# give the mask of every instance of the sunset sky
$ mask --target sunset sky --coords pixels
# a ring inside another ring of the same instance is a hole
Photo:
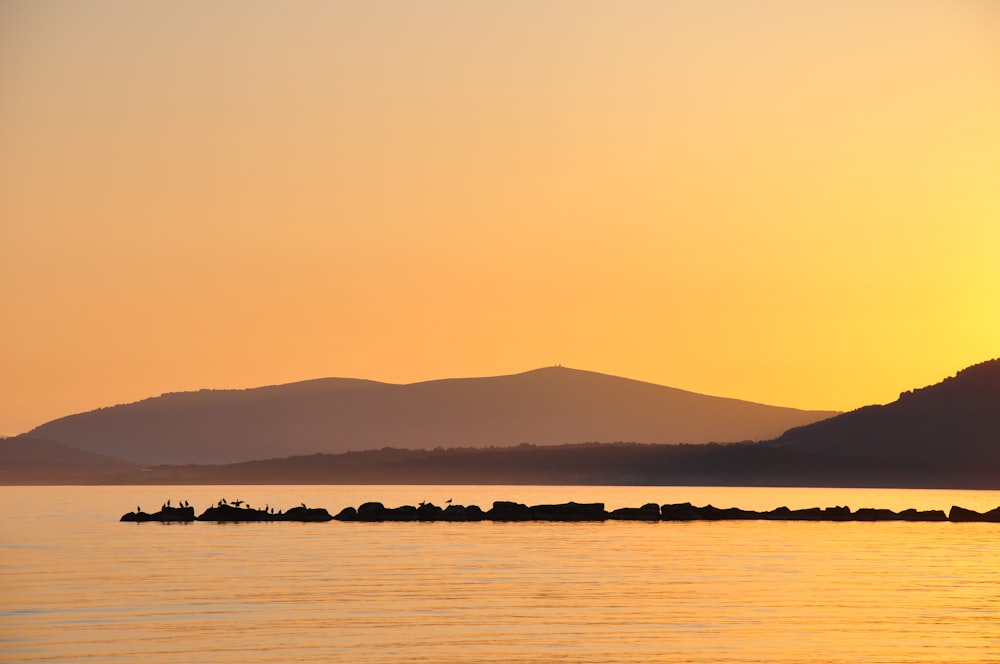
[[[2,1],[0,17],[0,434],[17,434],[58,416],[178,390],[257,386],[325,376],[361,377],[392,382],[513,373],[556,363],[718,395],[802,408],[845,409],[894,400],[900,391],[938,381],[969,364],[1000,356],[1000,4],[984,0],[786,0],[411,2]]]

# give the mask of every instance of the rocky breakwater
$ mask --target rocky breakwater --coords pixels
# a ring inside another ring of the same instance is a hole
[[[571,502],[562,504],[529,506],[509,501],[496,501],[490,510],[484,512],[479,506],[449,505],[445,508],[429,503],[422,503],[418,506],[405,506],[388,508],[379,502],[367,502],[357,508],[349,507],[344,509],[333,518],[340,521],[383,522],[388,521],[546,521],[602,521],[610,518],[602,503],[591,503],[583,504]]]
[[[149,521],[170,522],[189,522],[197,520],[211,522],[279,522],[283,521],[296,522],[322,522],[331,521],[334,517],[324,508],[312,508],[302,505],[286,510],[275,510],[269,506],[262,509],[256,509],[240,501],[229,502],[221,501],[196,517],[193,507],[186,505],[182,507],[170,507],[166,505],[156,514],[147,514],[139,510],[122,515],[120,522],[145,522]]]
[[[718,508],[711,505],[696,507],[689,503],[665,505],[661,506],[660,521],[702,521],[747,520],[808,521],[912,521],[916,522],[933,521],[948,521],[948,516],[941,510],[918,511],[912,508],[898,512],[886,509],[864,508],[853,511],[848,506],[839,506],[824,508],[810,508],[793,510],[783,506],[769,511],[744,510],[737,508]]]
[[[711,505],[699,507],[688,503],[659,505],[648,503],[638,508],[628,507],[607,511],[603,503],[567,503],[530,506],[510,501],[496,501],[487,512],[477,506],[449,505],[445,509],[427,502],[417,506],[405,506],[389,508],[378,502],[366,503],[357,508],[347,507],[332,518],[339,521],[382,522],[393,521],[483,521],[506,522],[543,521],[591,522],[596,521],[713,521],[736,520],[813,521],[908,521],[921,522],[948,521],[950,517],[940,510],[919,511],[912,508],[898,512],[886,509],[864,508],[853,510],[845,506],[793,510],[783,506],[769,511],[757,511],[734,508],[718,508]],[[988,517],[960,508],[952,508],[953,513],[967,515],[966,521],[987,521]],[[1000,521],[1000,508],[986,515],[997,513]]]
[[[285,511],[276,511],[269,506],[257,510],[240,501],[220,501],[195,518],[194,508],[185,502],[175,508],[166,503],[160,511],[150,514],[138,509],[122,516],[120,520],[130,522],[188,522],[197,520],[211,522],[274,522],[278,521],[323,522],[334,520],[345,522],[525,522],[530,521],[569,522],[636,521],[661,522],[724,521],[757,520],[786,521],[880,522],[892,521],[911,522],[981,522],[1000,523],[1000,507],[983,513],[955,506],[949,511],[907,509],[898,512],[886,509],[864,508],[853,510],[846,506],[798,509],[780,507],[767,511],[744,510],[739,508],[720,508],[709,505],[698,507],[690,503],[664,504],[648,503],[639,508],[627,507],[606,511],[604,503],[574,503],[529,505],[508,501],[496,501],[487,512],[476,505],[449,505],[442,507],[429,503],[388,507],[379,502],[367,502],[356,508],[347,506],[334,517],[324,508],[310,508],[304,504]]]

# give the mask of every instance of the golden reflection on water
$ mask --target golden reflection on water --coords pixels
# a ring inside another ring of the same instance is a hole
[[[674,501],[674,495],[699,491],[677,488],[568,487],[114,487],[2,488],[4,504],[18,508],[5,516],[0,534],[0,660],[18,662],[988,662],[1000,659],[1000,586],[993,567],[1000,553],[1000,524],[799,522],[608,523],[122,524],[115,521],[139,499],[153,508],[167,498],[189,498],[199,511],[224,495],[289,507],[303,501],[332,509],[379,497],[389,504],[514,498],[525,502],[604,499],[610,507]],[[795,502],[825,497],[801,490],[717,489],[719,507],[811,507]],[[921,502],[956,498],[952,493],[896,492],[878,494],[884,501],[851,506],[946,508]],[[1000,493],[970,493],[957,496],[970,509],[1000,505]],[[819,506],[845,503],[843,490],[825,490],[827,499],[812,503]]]

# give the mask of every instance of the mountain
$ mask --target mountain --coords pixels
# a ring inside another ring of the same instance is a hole
[[[85,450],[143,464],[226,463],[287,456],[399,447],[411,448],[508,446],[523,443],[554,445],[588,442],[698,443],[770,439],[791,427],[830,417],[834,412],[797,410],[705,395],[639,381],[556,366],[513,375],[483,378],[449,379],[400,385],[353,379],[331,378],[243,390],[208,390],[171,394],[52,420],[28,433],[33,437],[51,439]]]
[[[773,444],[794,450],[831,457],[880,462],[888,461],[911,466],[932,466],[942,471],[965,469],[970,473],[1000,477],[995,471],[1000,471],[1000,358],[969,367],[935,385],[901,393],[898,400],[888,404],[868,406],[822,421],[791,429],[777,439]]]
[[[137,469],[132,464],[113,458],[77,449],[54,441],[34,438],[27,436],[0,439],[0,485],[19,484],[47,484],[115,482],[119,478]]]

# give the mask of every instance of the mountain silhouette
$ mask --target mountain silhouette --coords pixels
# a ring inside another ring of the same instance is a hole
[[[229,463],[258,459],[398,447],[411,448],[511,446],[519,444],[560,445],[586,442],[695,443],[771,439],[789,428],[833,416],[833,411],[804,411],[700,394],[645,382],[561,367],[550,367],[507,376],[439,380],[401,385],[355,379],[331,378],[242,390],[209,390],[166,394],[134,403],[104,408],[51,421],[29,432],[32,437],[56,440],[80,449],[140,464]]]
[[[791,429],[777,439],[774,444],[799,451],[832,457],[874,461],[888,461],[915,466],[933,466],[942,470],[961,469],[982,473],[1000,470],[1000,359],[994,359],[967,368],[935,385],[901,393],[898,400],[888,404],[868,406],[821,421]]]

